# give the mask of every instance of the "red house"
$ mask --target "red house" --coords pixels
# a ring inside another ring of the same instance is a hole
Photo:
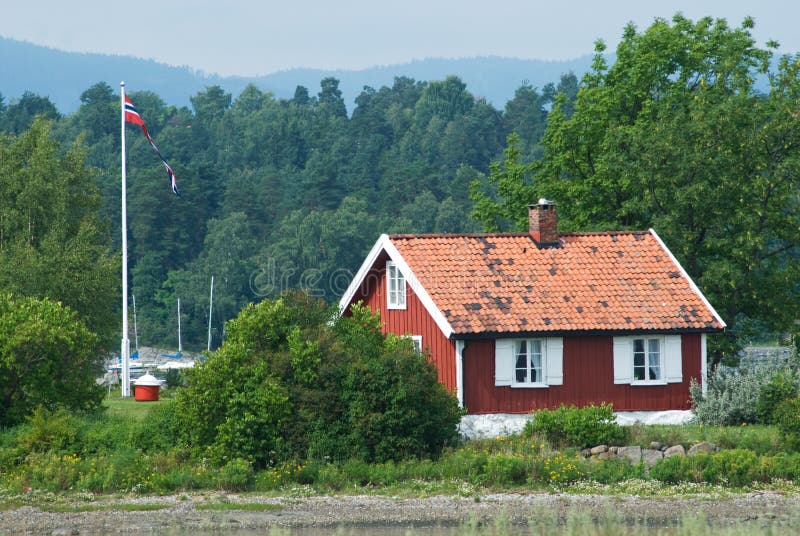
[[[419,348],[426,351],[438,369],[440,381],[455,393],[468,414],[515,414],[567,404],[581,405],[611,403],[616,411],[689,410],[689,380],[706,378],[706,333],[722,331],[726,325],[654,231],[633,231],[558,234],[556,205],[545,200],[529,207],[530,229],[528,233],[421,235],[381,235],[339,303],[343,311],[360,300],[380,314],[386,332],[412,337]]]

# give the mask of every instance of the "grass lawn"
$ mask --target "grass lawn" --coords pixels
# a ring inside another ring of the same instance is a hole
[[[165,403],[161,400],[157,401],[139,402],[135,400],[133,396],[126,398],[120,397],[120,392],[116,391],[111,393],[110,397],[106,397],[103,404],[108,408],[108,414],[114,416],[121,416],[134,419],[140,421],[144,419],[150,409],[157,405]]]

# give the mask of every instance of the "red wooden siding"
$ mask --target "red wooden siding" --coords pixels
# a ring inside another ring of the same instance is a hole
[[[446,338],[418,298],[406,282],[406,309],[402,310],[387,309],[385,266],[386,256],[382,255],[378,260],[374,268],[366,277],[354,301],[362,300],[373,311],[378,311],[383,324],[383,332],[401,335],[418,335],[422,337],[423,350],[431,356],[431,360],[437,368],[439,381],[449,390],[454,392],[456,388],[455,359],[455,344]]]
[[[562,404],[583,406],[591,404],[612,403],[615,411],[690,409],[689,386],[691,378],[701,379],[701,362],[700,334],[683,334],[682,339],[682,364],[683,382],[657,386],[645,386],[618,385],[613,383],[613,337],[564,337],[563,369],[564,373],[563,385],[544,388],[494,387],[494,339],[467,341],[464,362],[464,404],[469,414],[494,413],[526,413],[536,409],[556,407]]]

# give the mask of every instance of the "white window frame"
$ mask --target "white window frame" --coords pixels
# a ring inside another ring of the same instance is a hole
[[[513,341],[513,366],[512,387],[543,387],[547,385],[544,380],[546,377],[546,342],[542,339],[518,339]],[[538,381],[531,381],[531,380],[538,372]],[[520,380],[520,373],[523,373],[526,379]],[[534,363],[538,357],[538,366]],[[521,367],[521,359],[525,361]]]
[[[632,352],[633,379],[632,385],[662,384],[666,384],[664,365],[664,357],[665,345],[664,338],[660,336],[656,337],[643,337],[632,337],[633,353]],[[642,365],[637,365],[637,354],[641,354],[642,361]],[[654,378],[649,377],[655,368],[658,372],[658,376]],[[642,369],[643,378],[637,378],[637,369]],[[636,347],[641,343],[641,349]]]
[[[422,336],[420,335],[410,335],[409,338],[411,339],[415,352],[416,350],[419,354],[423,352],[422,340]]]
[[[402,310],[406,309],[406,282],[404,276],[395,262],[389,260],[386,264],[386,284],[387,306],[388,309]]]
[[[614,337],[613,350],[614,384],[629,384],[633,386],[645,386],[664,385],[683,381],[682,372],[682,352],[680,335],[647,335]],[[651,355],[650,348],[655,341],[658,345],[658,367],[660,371],[660,377],[655,379],[636,379],[636,349],[637,341],[643,341],[645,375],[648,371]]]
[[[509,386],[513,388],[545,388],[555,385],[563,385],[563,339],[559,337],[500,339],[495,340],[495,386]],[[530,359],[532,347],[538,347],[540,359],[541,378],[534,382],[530,380],[531,363]],[[517,381],[517,364],[521,343],[525,344],[526,361],[528,374],[525,381]]]

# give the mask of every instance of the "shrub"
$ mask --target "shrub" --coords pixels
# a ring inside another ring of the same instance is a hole
[[[690,387],[692,405],[697,421],[703,424],[716,425],[739,425],[743,423],[753,424],[759,422],[758,406],[759,394],[763,385],[769,381],[771,373],[764,368],[748,369],[732,369],[720,367],[708,378],[706,395],[703,395],[701,387],[693,378]]]
[[[128,424],[130,441],[135,446],[145,452],[151,453],[168,452],[180,445],[179,436],[181,424],[176,416],[173,401],[165,401],[150,408],[144,420]]]
[[[578,456],[571,457],[560,453],[558,453],[553,456],[544,460],[544,470],[548,483],[556,485],[569,484],[581,479],[586,473],[584,469],[585,462]]]
[[[524,484],[531,474],[530,460],[518,455],[509,455],[500,453],[493,456],[489,457],[485,470],[488,484],[506,485],[515,484],[515,485]]]
[[[102,403],[104,392],[94,381],[93,367],[99,364],[98,337],[90,332],[74,311],[60,303],[45,298],[21,297],[0,293],[0,395],[4,403],[0,407],[0,427],[18,425],[38,407],[54,410],[61,406],[71,411],[94,410]]]
[[[725,484],[737,487],[743,487],[749,485],[758,480],[763,480],[763,476],[758,473],[759,464],[755,453],[749,450],[740,449],[724,450],[711,454],[707,464],[702,471],[702,476],[705,481],[712,484]]]
[[[604,484],[611,484],[627,480],[636,479],[640,479],[644,477],[644,469],[642,464],[632,464],[626,459],[621,459],[618,458],[600,461],[593,461],[586,465],[587,477],[591,480]]]
[[[800,398],[792,398],[779,404],[775,410],[774,415],[774,421],[781,433],[787,447],[791,449],[800,449]]]
[[[379,462],[417,457],[438,456],[444,446],[455,442],[457,438],[456,426],[461,416],[457,401],[438,381],[436,368],[427,357],[415,351],[409,341],[390,336],[385,342],[383,349],[377,355],[363,355],[355,359],[349,367],[347,378],[343,386],[342,397],[345,402],[349,444],[363,460]]]
[[[708,462],[710,455],[706,454],[699,454],[692,456],[675,456],[661,459],[649,469],[649,474],[651,478],[669,484],[677,484],[683,482],[703,482],[703,477],[702,472]]]
[[[165,381],[166,379],[166,388],[173,389],[181,386],[185,384],[184,378],[179,369],[169,369],[166,374]]]
[[[762,464],[770,480],[781,480],[796,481],[800,476],[800,453],[793,453],[789,454],[781,453],[771,457],[764,457]]]
[[[254,475],[251,463],[241,458],[234,458],[226,463],[219,471],[217,476],[218,484],[221,488],[231,491],[242,491],[247,489],[252,483]]]
[[[796,374],[790,369],[783,369],[773,373],[768,382],[762,385],[759,391],[756,409],[761,423],[768,424],[772,424],[776,407],[782,402],[798,395],[798,379]]]
[[[195,447],[198,455],[209,456],[218,464],[236,456],[254,462],[256,470],[294,459],[341,461],[353,458],[372,462],[438,455],[444,446],[456,441],[460,413],[457,401],[438,381],[436,370],[426,357],[414,351],[409,340],[383,336],[379,319],[365,307],[353,306],[349,316],[340,316],[332,321],[332,308],[297,291],[247,307],[226,328],[228,335],[222,347],[201,364],[186,373],[186,384],[175,393],[175,413],[180,424],[180,440]]]
[[[603,404],[599,406],[587,406],[580,408],[573,406],[562,406],[554,410],[540,410],[535,413],[533,420],[527,423],[524,430],[524,435],[529,436],[535,433],[543,435],[546,439],[555,445],[564,446],[572,446],[580,448],[589,447],[601,444],[615,444],[623,440],[625,433],[624,429],[616,423],[611,404]]]
[[[51,411],[39,405],[27,419],[27,425],[18,437],[18,443],[28,451],[37,452],[57,451],[62,452],[75,452],[79,424],[78,419],[69,412],[63,408]]]

